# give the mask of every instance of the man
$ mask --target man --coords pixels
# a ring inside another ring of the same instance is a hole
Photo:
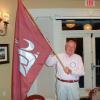
[[[80,99],[79,94],[79,86],[78,81],[79,83],[79,77],[83,75],[84,75],[84,69],[82,59],[78,54],[75,54],[76,46],[77,45],[75,41],[73,40],[69,40],[65,45],[65,52],[57,55],[59,57],[60,61],[59,61],[55,55],[50,55],[47,60],[46,63],[49,66],[56,66],[57,71],[56,75],[57,79],[57,100],[78,100]],[[60,62],[61,60],[62,64]],[[63,67],[62,65],[63,63]]]

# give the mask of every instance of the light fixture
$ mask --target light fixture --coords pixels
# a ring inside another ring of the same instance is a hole
[[[68,28],[72,28],[75,27],[76,23],[75,25],[75,20],[66,20],[66,25]]]
[[[7,27],[9,23],[9,14],[4,12],[1,12],[0,10],[0,36],[3,36],[7,34]]]
[[[92,30],[92,25],[90,24],[86,24],[83,26],[84,30]]]

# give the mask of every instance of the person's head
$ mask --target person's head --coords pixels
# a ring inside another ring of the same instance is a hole
[[[67,41],[65,45],[65,49],[66,53],[70,56],[74,54],[76,49],[76,42],[74,40],[71,40]]]

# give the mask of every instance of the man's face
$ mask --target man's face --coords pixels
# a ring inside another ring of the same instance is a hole
[[[65,46],[66,53],[70,56],[74,54],[76,49],[76,43],[73,41],[68,41]]]

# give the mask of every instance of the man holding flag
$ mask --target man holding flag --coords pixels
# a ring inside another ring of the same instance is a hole
[[[78,84],[80,76],[84,76],[84,69],[83,62],[81,56],[75,53],[76,48],[77,44],[75,40],[68,40],[65,44],[65,52],[61,53],[57,55],[54,52],[54,55],[50,55],[46,61],[46,63],[47,65],[53,67],[51,66],[55,66],[56,68],[56,72],[57,84],[56,83],[57,90],[56,88],[57,92],[57,100],[80,100],[79,91],[79,84]]]

